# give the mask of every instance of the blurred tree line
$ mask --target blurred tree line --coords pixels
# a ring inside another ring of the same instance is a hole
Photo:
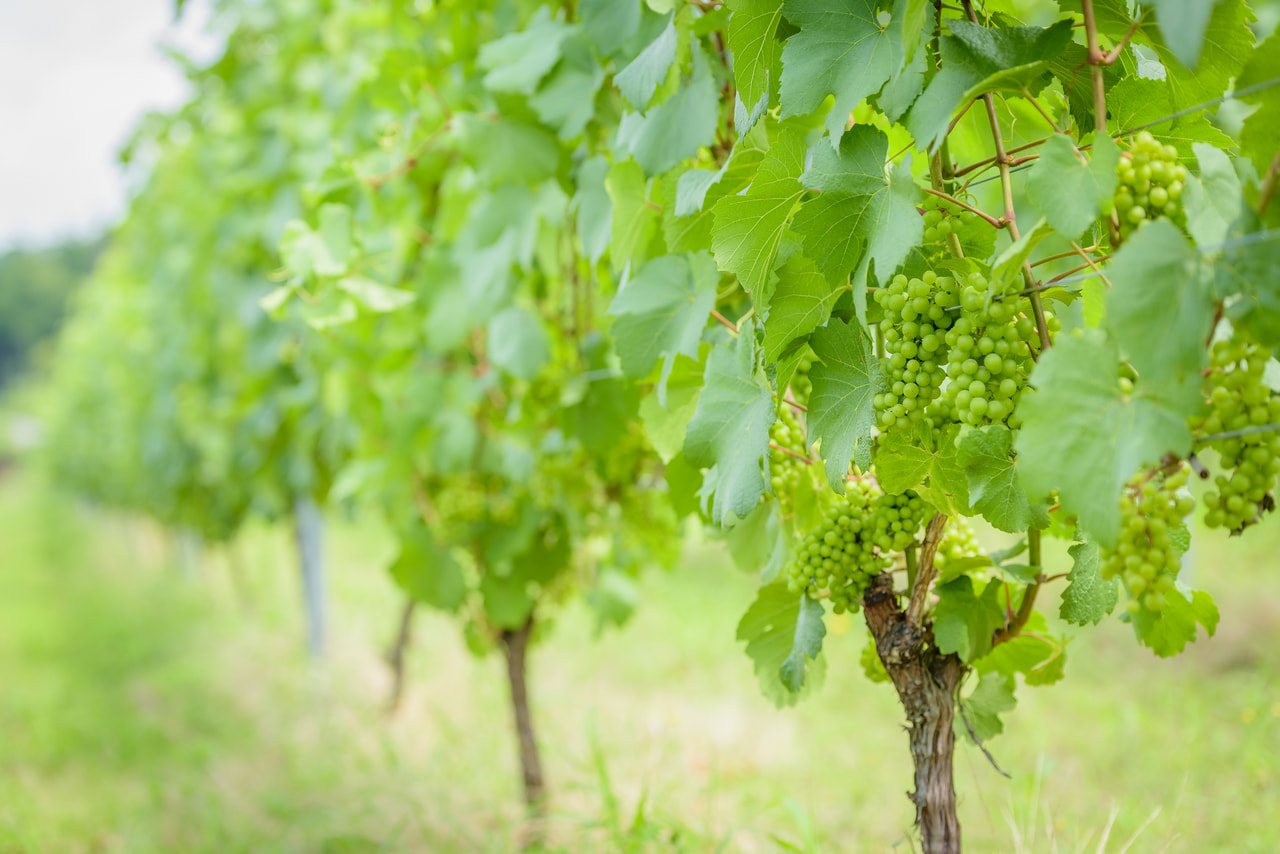
[[[105,237],[92,240],[71,240],[40,249],[13,249],[0,256],[0,390],[8,385],[23,370],[41,361],[49,349],[67,311],[71,294],[91,271],[96,259],[106,243]]]

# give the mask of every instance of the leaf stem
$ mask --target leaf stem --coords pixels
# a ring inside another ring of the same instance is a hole
[[[739,327],[727,318],[717,310],[712,309],[711,316],[730,330],[733,334],[737,335],[739,332]]]

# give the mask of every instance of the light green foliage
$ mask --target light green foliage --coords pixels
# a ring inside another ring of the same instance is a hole
[[[879,382],[880,368],[871,351],[871,342],[858,324],[835,320],[812,337],[810,343],[819,361],[811,369],[813,390],[809,400],[810,411],[808,421],[810,441],[820,441],[828,478],[834,490],[841,493],[850,462],[855,460],[865,469],[871,457],[868,446],[875,420],[871,400]]]
[[[642,376],[648,373],[659,358],[663,359],[663,389],[678,354],[696,358],[701,334],[713,305],[719,277],[712,259],[705,253],[666,256],[654,259],[641,268],[614,299],[609,311],[617,317],[613,330],[624,372],[634,376]]]
[[[793,705],[798,699],[802,689],[820,685],[825,671],[825,659],[818,657],[826,630],[822,622],[822,605],[789,591],[785,583],[774,583],[761,587],[755,601],[744,615],[737,628],[737,639],[746,643],[746,653],[753,661],[762,692],[778,705]]]
[[[974,508],[996,527],[1007,532],[1017,532],[1032,527],[1045,527],[1048,521],[1044,506],[1030,501],[1018,480],[1017,470],[1018,464],[1012,453],[1014,432],[1003,425],[991,425],[968,432],[961,438],[957,451],[956,463],[965,471],[968,478],[968,494]]]
[[[1061,618],[1074,625],[1097,624],[1113,610],[1118,601],[1119,583],[1114,579],[1104,579],[1100,573],[1098,548],[1095,544],[1086,542],[1072,545],[1069,552],[1074,561],[1067,578],[1068,584],[1062,595]]]
[[[1110,137],[1103,134],[1094,134],[1091,140],[1091,149],[1086,157],[1068,137],[1059,134],[1050,137],[1041,150],[1040,156],[1027,176],[1028,190],[1052,227],[1065,237],[1074,238],[1086,230],[1108,206],[1115,190],[1119,151]]]

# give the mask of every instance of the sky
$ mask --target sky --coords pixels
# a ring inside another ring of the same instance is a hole
[[[42,246],[65,238],[95,236],[120,218],[127,202],[127,189],[116,155],[141,117],[151,110],[175,108],[185,101],[189,89],[181,72],[163,53],[160,45],[170,42],[205,60],[214,57],[218,42],[204,32],[208,6],[192,1],[180,25],[173,25],[173,0],[0,0],[0,251],[19,246]]]

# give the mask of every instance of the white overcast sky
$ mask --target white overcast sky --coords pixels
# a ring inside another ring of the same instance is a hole
[[[93,236],[120,217],[128,197],[115,156],[139,119],[150,110],[178,107],[188,95],[185,78],[160,50],[161,43],[175,43],[206,59],[213,57],[217,41],[204,33],[207,6],[194,0],[179,27],[173,23],[173,0],[0,0],[0,252],[16,245],[39,246],[68,237]]]

